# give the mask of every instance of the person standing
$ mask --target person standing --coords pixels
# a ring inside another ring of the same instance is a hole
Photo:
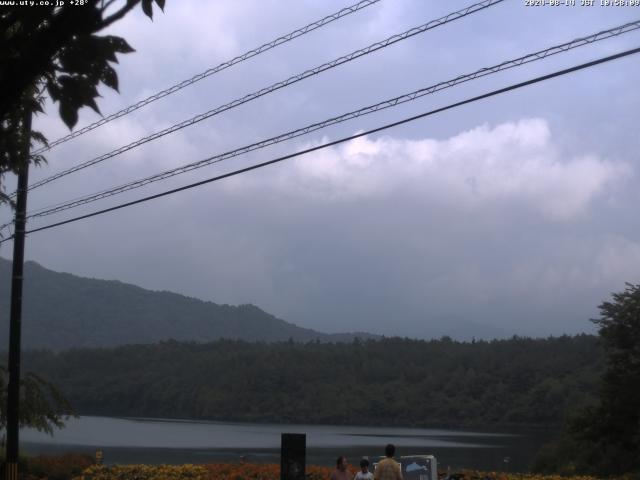
[[[330,475],[330,480],[352,480],[350,474],[347,470],[348,463],[346,457],[341,456],[336,459],[336,470]]]
[[[363,458],[360,462],[360,466],[361,470],[355,475],[354,480],[373,480],[373,473],[369,472],[368,468],[370,464],[369,460],[367,458]]]
[[[385,453],[386,457],[377,464],[374,473],[374,480],[403,480],[401,469],[401,465],[393,459],[395,452],[395,446],[392,444],[388,444],[385,448]]]

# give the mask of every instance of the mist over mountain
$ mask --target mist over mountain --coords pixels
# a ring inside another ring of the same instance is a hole
[[[66,273],[53,272],[30,260],[24,266],[24,282],[22,332],[22,348],[61,350],[76,347],[110,347],[128,344],[147,344],[170,339],[185,341],[207,342],[223,338],[268,342],[292,340],[302,342],[317,340],[324,342],[352,341],[356,337],[364,339],[376,337],[365,332],[330,334],[299,327],[276,317],[251,304],[235,306],[204,301],[165,291],[152,291],[117,281],[85,278]],[[10,296],[11,262],[0,257],[0,312],[5,320],[0,329],[0,343],[7,345]]]

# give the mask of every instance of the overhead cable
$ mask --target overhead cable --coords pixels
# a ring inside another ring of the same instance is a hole
[[[122,117],[151,103],[174,93],[199,81],[244,61],[261,54],[313,31],[376,3],[381,0],[362,0],[325,17],[277,38],[260,46],[198,74],[150,96],[78,130],[49,143],[48,146],[35,151],[34,154],[40,154],[58,145],[84,134],[116,119]]]
[[[43,217],[103,199],[134,189],[213,164],[304,135],[327,127],[415,100],[422,97],[457,85],[552,56],[569,50],[640,29],[640,19],[634,21],[554,46],[466,74],[408,93],[353,111],[337,116],[282,134],[229,151],[195,162],[159,173],[118,186],[61,203],[54,206],[45,207],[29,213],[27,218],[34,218]]]
[[[146,143],[200,122],[213,116],[234,108],[280,89],[288,86],[371,53],[435,28],[485,9],[504,1],[505,0],[484,0],[417,27],[412,28],[402,33],[397,34],[346,55],[303,72],[220,106],[145,137],[139,139],[129,144],[95,158],[82,163],[29,185],[29,190],[37,188],[68,175],[116,156]]]
[[[640,52],[640,47],[612,55],[537,77],[458,102],[398,121],[319,145],[297,152],[279,157],[274,159],[200,181],[108,208],[29,230],[28,234],[50,229],[128,207],[187,190],[264,167],[313,152],[398,126],[448,110],[534,84],[618,59]],[[9,240],[13,237],[1,240],[0,244]]]

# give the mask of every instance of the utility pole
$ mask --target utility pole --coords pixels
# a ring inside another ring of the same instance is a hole
[[[18,480],[19,434],[20,374],[21,350],[21,326],[23,273],[27,198],[31,127],[31,111],[25,106],[23,121],[23,137],[24,143],[19,164],[16,206],[14,224],[14,235],[10,315],[9,354],[8,367],[9,373],[7,403],[7,432],[6,455],[6,480]]]

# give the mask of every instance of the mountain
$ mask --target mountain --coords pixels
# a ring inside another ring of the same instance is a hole
[[[275,317],[253,305],[221,305],[165,291],[152,291],[121,282],[84,278],[70,274],[51,271],[32,261],[27,261],[24,268],[24,282],[22,332],[22,346],[26,349],[43,349],[60,350],[76,347],[110,347],[128,344],[147,344],[170,339],[181,341],[207,342],[222,338],[269,342],[292,340],[299,342],[315,341],[328,342],[352,341],[356,336],[365,339],[376,337],[365,333],[327,334],[300,327]],[[8,345],[11,261],[0,258],[0,313],[5,320],[0,327],[0,345]]]

